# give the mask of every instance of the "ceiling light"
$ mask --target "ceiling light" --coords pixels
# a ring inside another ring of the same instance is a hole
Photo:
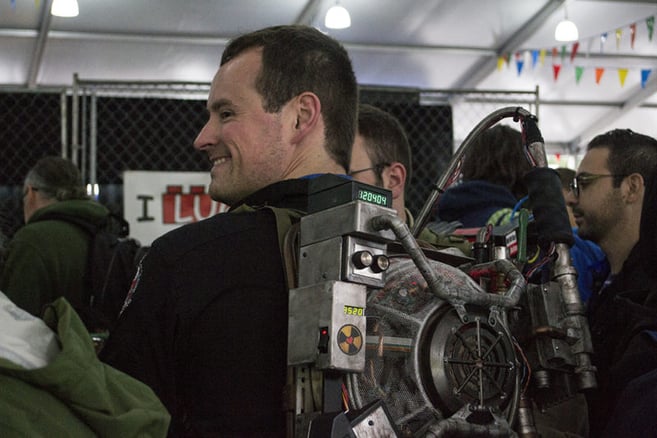
[[[579,38],[578,30],[574,22],[566,19],[559,22],[555,30],[555,40],[565,42],[572,41],[577,41]]]
[[[351,27],[351,20],[350,15],[347,9],[340,5],[336,3],[335,5],[329,8],[326,14],[325,19],[325,26],[330,29],[343,29]]]
[[[64,17],[75,17],[79,15],[79,9],[77,0],[54,0],[51,7],[51,13],[53,16]]]
[[[556,27],[554,36],[555,40],[563,42],[576,41],[579,39],[579,35],[577,27],[574,22],[570,21],[568,18],[567,6],[564,3],[564,19],[559,22]]]

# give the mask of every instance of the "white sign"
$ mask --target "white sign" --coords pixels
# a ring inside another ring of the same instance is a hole
[[[209,172],[171,172],[149,171],[125,171],[123,177],[123,192],[124,216],[130,224],[130,236],[138,239],[142,245],[149,246],[158,237],[165,233],[185,224],[196,222],[228,210],[227,205],[213,201],[208,194],[208,187],[210,180]]]

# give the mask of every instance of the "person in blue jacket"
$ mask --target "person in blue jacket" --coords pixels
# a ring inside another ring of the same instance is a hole
[[[522,144],[521,133],[509,126],[498,124],[479,135],[470,147],[462,167],[462,181],[448,188],[438,201],[437,220],[446,222],[459,221],[465,228],[480,227],[490,223],[500,226],[505,219],[503,216],[509,216],[517,202],[528,194],[523,179],[524,175],[531,169],[531,165],[524,155]]]

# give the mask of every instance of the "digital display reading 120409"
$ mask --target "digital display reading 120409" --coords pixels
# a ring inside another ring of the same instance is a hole
[[[361,188],[358,188],[358,199],[363,201],[381,206],[388,206],[388,198],[385,194],[379,193]]]

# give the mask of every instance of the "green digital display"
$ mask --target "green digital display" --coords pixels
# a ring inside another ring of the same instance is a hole
[[[385,194],[376,192],[359,187],[357,193],[358,199],[366,202],[381,206],[386,206],[390,205],[388,201],[388,196]]]
[[[344,305],[343,310],[345,315],[364,316],[364,308],[362,307]]]

